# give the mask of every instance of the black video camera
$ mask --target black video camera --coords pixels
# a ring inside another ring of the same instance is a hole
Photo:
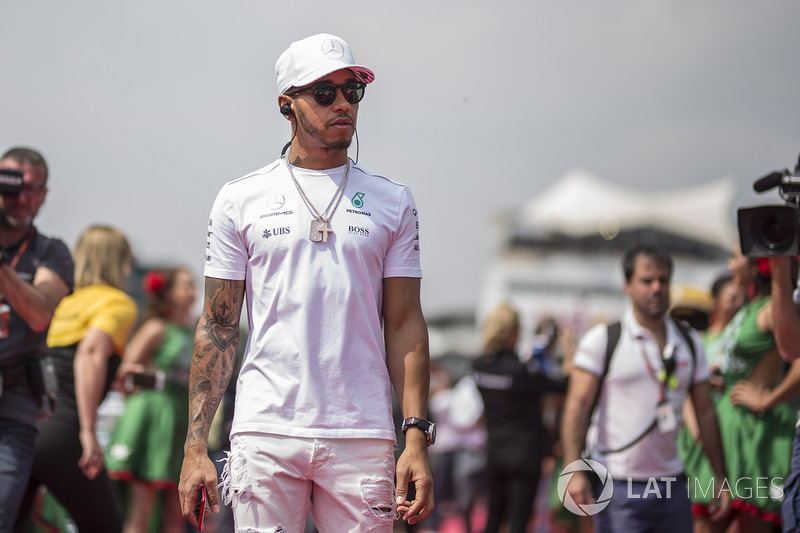
[[[793,256],[800,254],[800,159],[793,173],[786,169],[768,174],[756,180],[753,186],[755,191],[759,193],[778,187],[780,196],[785,200],[785,205],[768,205],[739,209],[737,214],[741,249],[743,254],[748,257]]]
[[[18,196],[21,192],[23,188],[23,173],[19,170],[3,168],[0,168],[0,195]]]

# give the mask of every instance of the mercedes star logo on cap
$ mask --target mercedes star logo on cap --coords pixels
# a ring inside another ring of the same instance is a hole
[[[322,52],[329,57],[333,59],[337,59],[343,57],[344,53],[343,47],[340,42],[334,40],[329,38],[324,40],[322,44]]]

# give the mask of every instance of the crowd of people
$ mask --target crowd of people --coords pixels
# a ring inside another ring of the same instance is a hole
[[[536,348],[548,343],[537,341],[528,353],[520,352],[518,312],[507,304],[499,304],[484,320],[484,354],[474,360],[472,372],[440,395],[448,397],[468,381],[480,394],[478,407],[467,408],[484,430],[481,496],[486,512],[485,528],[463,530],[496,532],[501,521],[509,531],[622,531],[769,532],[797,530],[798,444],[795,434],[797,414],[800,313],[792,298],[797,278],[797,261],[786,257],[750,258],[734,247],[725,271],[709,288],[710,308],[693,310],[705,317],[698,332],[676,317],[687,314],[671,306],[670,281],[674,265],[671,257],[658,248],[640,246],[629,249],[622,258],[624,286],[630,304],[618,323],[593,325],[575,342],[566,338],[543,364]],[[458,490],[474,492],[476,487],[457,475],[457,469],[439,470],[440,454],[432,450],[436,486],[456,486],[455,492],[437,500],[437,513],[459,514],[463,509],[450,503],[457,500]],[[515,506],[515,495],[495,482],[507,470],[497,458],[524,442],[511,473],[524,480],[515,490],[526,490],[524,510]],[[554,497],[562,467],[578,463],[561,498]],[[558,420],[561,437],[550,441],[541,417]],[[607,490],[591,460],[613,479],[613,492]],[[533,510],[537,488],[551,492]],[[555,417],[547,415],[546,405],[557,406]],[[475,401],[461,394],[462,407]],[[543,470],[555,475],[540,481]],[[569,382],[567,395],[563,395],[564,380]],[[549,512],[546,521],[536,513]],[[516,416],[515,425],[506,426]]]
[[[70,526],[82,532],[149,531],[155,498],[164,499],[160,517],[173,533],[187,531],[178,503],[177,487],[188,420],[188,379],[194,332],[195,284],[189,269],[179,268],[150,272],[146,278],[147,309],[141,317],[127,283],[134,267],[134,253],[126,235],[108,225],[92,225],[82,232],[72,252],[61,241],[43,236],[33,223],[47,193],[48,168],[43,156],[35,150],[19,147],[8,150],[0,159],[0,169],[20,171],[22,186],[0,196],[0,245],[3,253],[0,268],[0,292],[6,307],[0,334],[0,427],[0,492],[0,532],[51,531]],[[102,446],[98,438],[98,407],[111,389],[127,395],[125,411],[116,426],[111,446]],[[42,515],[43,491],[65,514]],[[163,381],[148,383],[143,379],[160,371]],[[127,483],[115,483],[112,479],[125,479]]]
[[[0,203],[0,533],[27,532],[45,486],[80,532],[182,533],[192,527],[223,531],[218,515],[228,509],[237,531],[352,531],[433,530],[449,515],[459,516],[465,531],[530,533],[537,517],[536,500],[546,500],[552,529],[577,532],[792,532],[800,527],[800,444],[794,400],[800,389],[800,310],[793,298],[798,262],[786,257],[752,259],[733,249],[726,274],[710,288],[714,304],[705,331],[699,332],[669,314],[673,258],[663,250],[642,244],[626,250],[620,262],[627,309],[615,323],[593,325],[574,342],[553,318],[538,322],[532,349],[522,349],[520,311],[502,302],[485,319],[482,349],[462,376],[430,362],[427,327],[420,303],[420,222],[409,188],[364,169],[348,157],[360,103],[375,73],[356,62],[345,40],[325,33],[293,42],[277,61],[278,108],[290,127],[290,139],[277,161],[222,186],[209,216],[202,313],[193,316],[197,290],[190,269],[178,267],[149,272],[143,283],[148,302],[142,311],[126,292],[135,257],[125,234],[112,227],[94,224],[82,233],[72,253],[62,241],[42,235],[33,223],[47,193],[48,167],[42,155],[30,148],[13,148],[0,157],[0,168],[23,179],[19,189],[3,188]],[[98,441],[98,407],[111,389],[127,396],[106,447]],[[223,411],[232,411],[229,448],[216,465],[213,427]],[[485,508],[485,523],[476,524],[474,510]],[[247,315],[247,331],[239,331],[244,308]]]
[[[0,208],[0,366],[3,375],[0,423],[0,532],[22,531],[42,485],[67,510],[79,531],[148,531],[157,513],[159,531],[183,532],[187,525],[209,528],[225,501],[239,530],[300,531],[310,515],[320,531],[391,531],[397,516],[412,527],[435,509],[428,447],[435,442],[436,429],[428,419],[429,373],[428,333],[420,302],[419,214],[408,187],[368,171],[347,157],[362,99],[375,74],[356,62],[345,40],[322,33],[293,43],[277,61],[278,108],[290,126],[291,138],[276,162],[222,187],[209,218],[203,306],[197,321],[191,315],[197,293],[188,270],[177,268],[162,271],[144,280],[150,301],[142,316],[122,290],[132,267],[132,253],[123,235],[109,227],[91,227],[83,237],[74,257],[62,241],[42,236],[32,223],[47,194],[47,167],[41,154],[28,148],[11,149],[0,161],[5,179]],[[220,469],[211,461],[214,423],[236,372],[236,388],[229,447]],[[125,390],[125,405],[105,450],[97,439],[97,409],[109,389]],[[404,448],[396,462],[392,390],[399,407]],[[246,353],[238,366],[241,311],[247,309]],[[121,496],[108,489],[114,479],[124,482]],[[18,191],[8,187],[17,173],[23,179]]]

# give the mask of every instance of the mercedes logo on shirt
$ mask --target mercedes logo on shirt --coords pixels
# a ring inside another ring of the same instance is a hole
[[[322,52],[327,56],[333,59],[341,58],[344,54],[343,46],[340,42],[329,38],[324,40],[322,44]]]
[[[285,197],[281,194],[271,194],[267,199],[267,206],[272,210],[277,210],[283,207],[285,203]]]

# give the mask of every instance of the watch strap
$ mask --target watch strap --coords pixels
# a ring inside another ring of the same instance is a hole
[[[424,419],[416,417],[410,417],[403,420],[401,427],[401,431],[405,434],[409,427],[414,427],[424,432],[426,437],[426,440],[429,446],[433,444],[435,440],[435,434],[431,430],[435,427],[434,423]]]

